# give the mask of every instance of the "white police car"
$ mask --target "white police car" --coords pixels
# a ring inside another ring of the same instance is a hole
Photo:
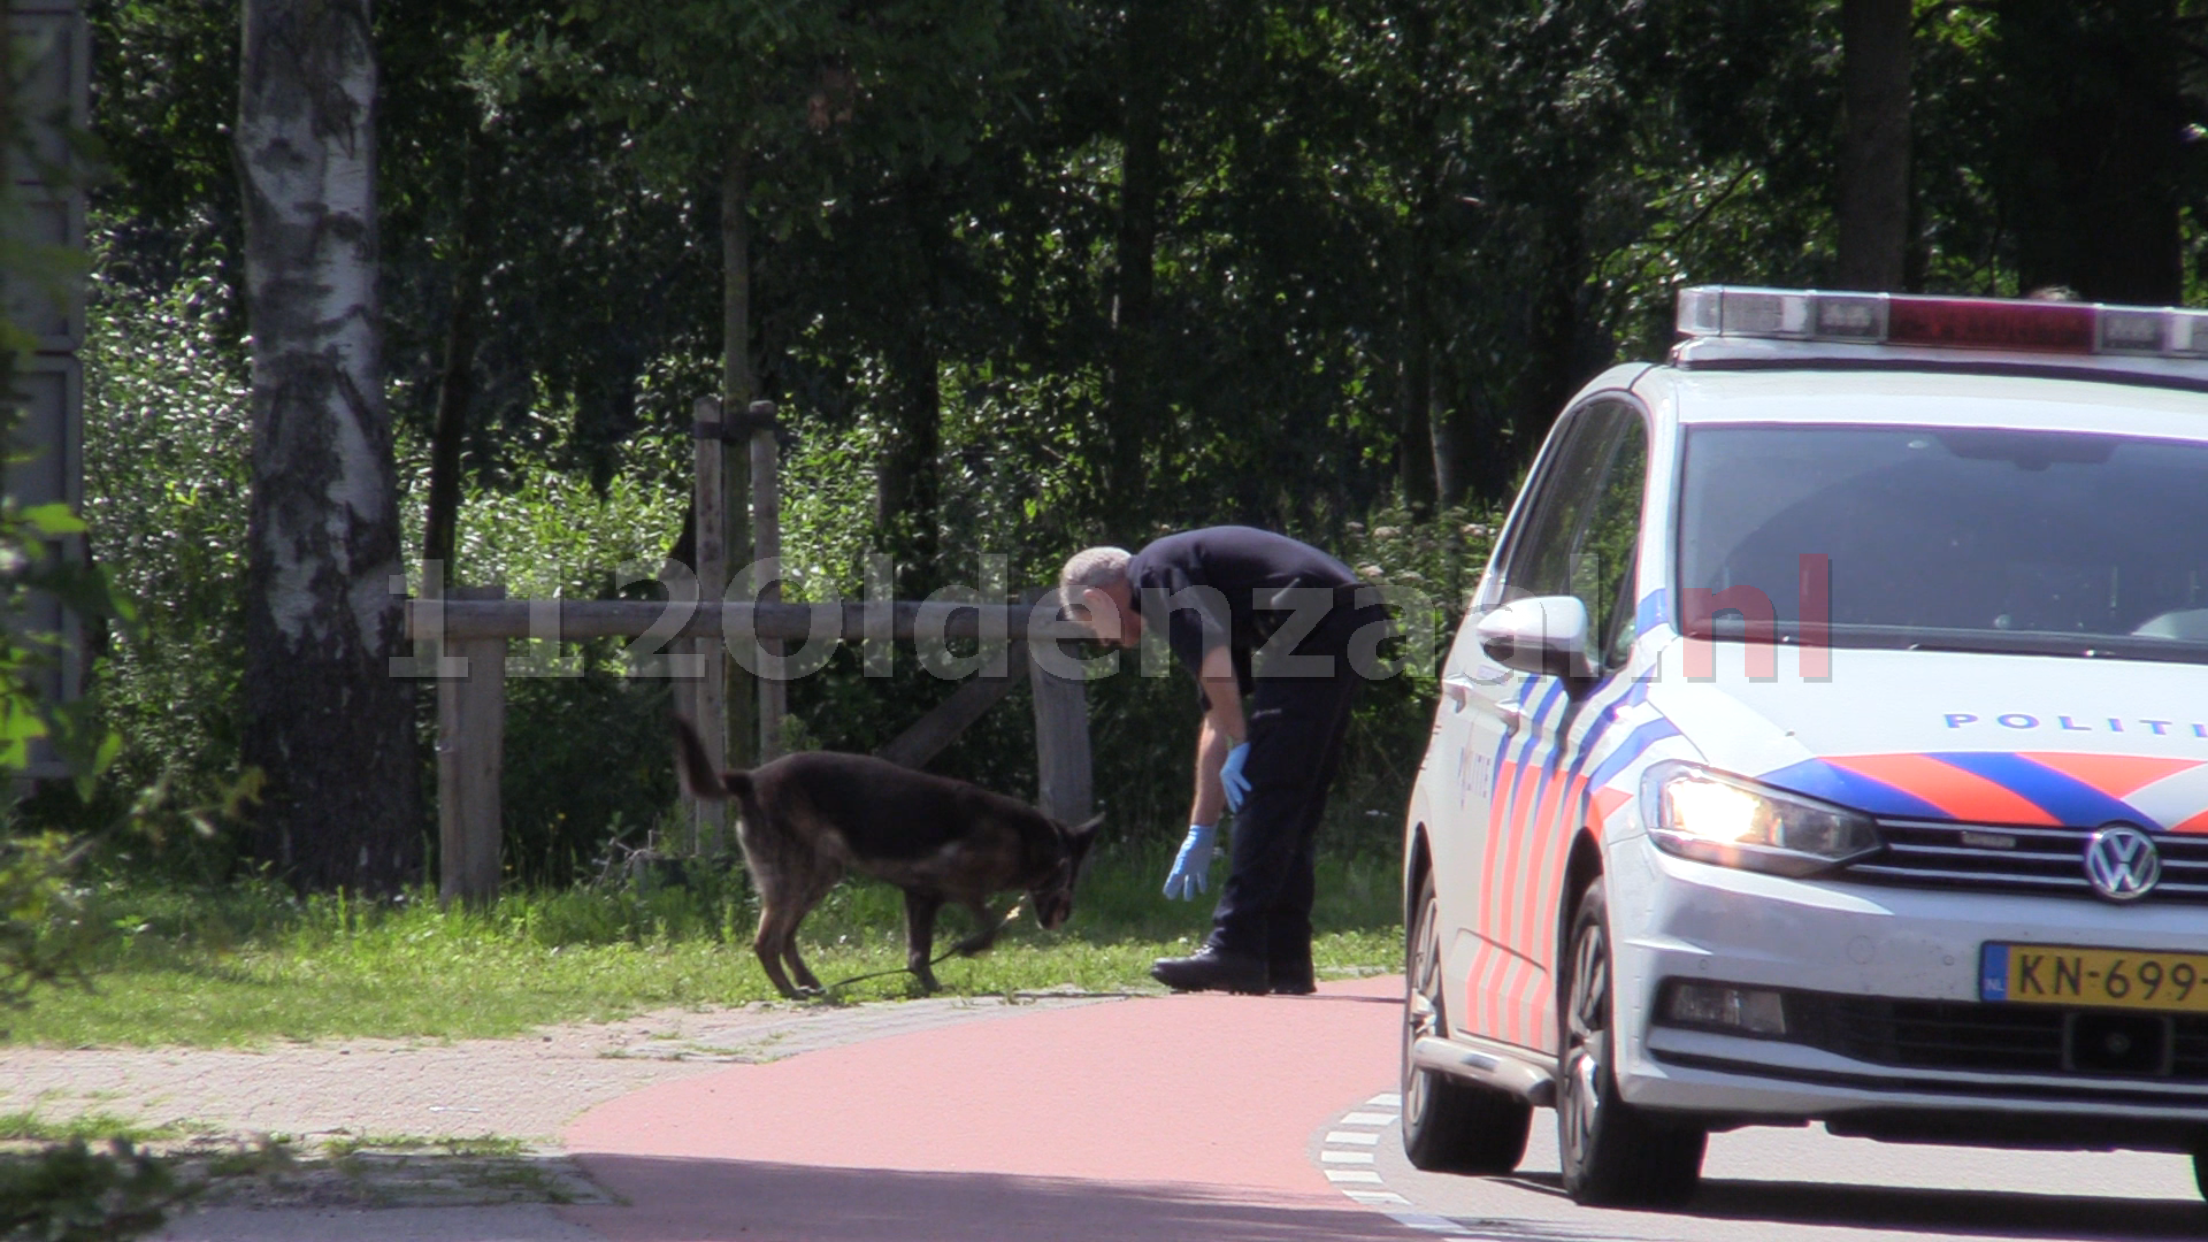
[[[2191,1151],[2208,1152],[2208,312],[1712,287],[1683,292],[1670,362],[1613,368],[1578,394],[1547,441],[1443,668],[1444,696],[1405,825],[1409,990],[1404,1037],[1404,1144],[1418,1166],[1499,1173],[1521,1159],[1533,1105],[1556,1107],[1566,1189],[1580,1202],[1659,1203],[1692,1193],[1709,1130],[1821,1120],[1832,1132],[1903,1141]]]

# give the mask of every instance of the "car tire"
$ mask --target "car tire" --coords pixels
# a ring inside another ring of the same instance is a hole
[[[1415,1167],[1427,1171],[1497,1175],[1512,1172],[1522,1159],[1530,1131],[1532,1106],[1509,1093],[1463,1082],[1416,1066],[1411,1051],[1418,1038],[1446,1034],[1438,902],[1430,873],[1420,885],[1416,916],[1406,940],[1406,989],[1402,1045],[1402,1137],[1405,1154]]]
[[[1584,890],[1572,919],[1565,975],[1558,980],[1559,1026],[1563,1043],[1556,1099],[1563,1184],[1568,1196],[1584,1206],[1661,1206],[1682,1203],[1696,1192],[1707,1141],[1706,1130],[1665,1121],[1624,1101],[1617,1087],[1612,967],[1604,884],[1599,877]]]

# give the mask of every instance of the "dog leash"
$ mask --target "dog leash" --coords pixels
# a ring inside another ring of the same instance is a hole
[[[856,983],[895,975],[912,973],[910,966],[861,974],[850,977],[825,985],[821,992],[821,999],[827,999],[840,990]],[[1010,906],[998,926],[998,931],[1014,922],[1024,907],[1026,897],[1025,893]],[[939,954],[927,964],[931,967],[943,963],[958,954],[958,949],[955,945]]]

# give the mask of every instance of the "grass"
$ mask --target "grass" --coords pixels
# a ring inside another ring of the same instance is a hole
[[[0,1142],[47,1143],[92,1142],[120,1139],[139,1144],[184,1138],[189,1132],[182,1127],[170,1126],[149,1127],[141,1121],[102,1111],[92,1110],[59,1120],[41,1117],[34,1111],[0,1114]]]
[[[494,1136],[465,1137],[449,1136],[415,1136],[399,1134],[368,1134],[328,1140],[321,1145],[321,1155],[337,1160],[367,1152],[435,1154],[458,1157],[478,1157],[518,1158],[530,1155],[529,1145],[521,1140]]]
[[[247,884],[205,894],[124,881],[100,885],[94,908],[113,932],[91,988],[43,991],[27,1009],[0,1014],[5,1043],[58,1046],[253,1046],[275,1041],[359,1037],[441,1040],[513,1036],[548,1023],[614,1020],[653,1008],[713,1006],[776,998],[748,946],[756,907],[740,874],[697,876],[688,884],[510,894],[486,911],[439,910],[427,897],[370,906],[336,897],[299,900],[274,885]],[[936,967],[946,994],[995,995],[1069,987],[1097,992],[1153,986],[1146,976],[1151,959],[1201,943],[1216,890],[1195,902],[1169,902],[1158,893],[1170,851],[1121,846],[1100,851],[1081,887],[1073,920],[1057,933],[1042,933],[1025,912],[992,952]],[[841,1001],[916,996],[903,967],[901,896],[886,885],[846,882],[815,911],[799,934],[801,947],[824,982],[889,971],[836,993]],[[1401,950],[1399,874],[1392,858],[1321,859],[1315,957],[1322,976],[1399,969]],[[965,932],[964,913],[947,910],[938,931],[938,949]]]

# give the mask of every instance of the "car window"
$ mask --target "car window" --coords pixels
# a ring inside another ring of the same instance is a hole
[[[1646,431],[1638,412],[1625,402],[1609,401],[1586,407],[1572,414],[1551,464],[1540,479],[1523,531],[1508,555],[1504,575],[1505,599],[1542,595],[1573,595],[1587,607],[1591,634],[1600,645],[1598,657],[1611,664],[1631,641],[1631,584],[1647,463]]]
[[[1590,518],[1575,559],[1574,592],[1587,604],[1593,632],[1600,637],[1603,663],[1613,667],[1623,664],[1633,641],[1635,609],[1633,585],[1647,466],[1647,437],[1642,421],[1628,410],[1620,425]]]
[[[2099,434],[1974,428],[1792,425],[1701,427],[1688,431],[1679,534],[1682,614],[1693,613],[1693,599],[1726,592],[1766,608],[1782,639],[1800,632],[1804,557],[1827,568],[1829,606],[1830,641],[1845,645],[1891,645],[2208,661],[2208,445]],[[1688,625],[1727,637],[1725,621],[1682,615]]]

